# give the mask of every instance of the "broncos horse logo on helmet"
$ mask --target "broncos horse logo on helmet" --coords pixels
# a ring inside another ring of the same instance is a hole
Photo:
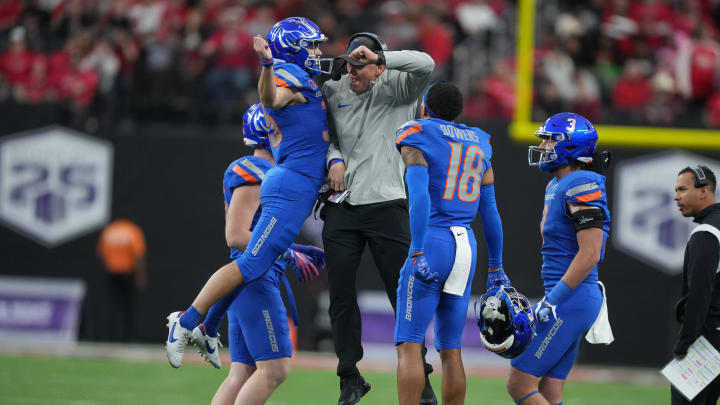
[[[320,73],[331,73],[322,69],[322,63],[324,60],[315,55],[311,55],[307,48],[318,46],[318,43],[329,40],[314,22],[304,17],[289,17],[275,24],[270,30],[267,36],[267,43],[273,55],[273,57],[297,64],[309,73],[313,72]]]
[[[245,145],[270,151],[271,149],[269,138],[273,131],[266,123],[261,103],[256,103],[247,110],[243,117],[243,135]]]
[[[529,345],[535,335],[536,322],[528,299],[511,286],[498,286],[490,289],[475,303],[476,316],[478,320],[477,324],[480,330],[480,337],[485,348],[505,358],[511,359],[520,355]],[[478,304],[480,308],[480,315],[477,314]]]
[[[598,135],[592,124],[585,118],[579,114],[565,112],[553,115],[546,120],[543,126],[536,131],[534,135],[542,139],[554,141],[554,147],[550,148],[539,146],[530,146],[528,152],[528,162],[530,166],[537,166],[542,171],[548,173],[561,166],[576,161],[591,164],[598,139]]]

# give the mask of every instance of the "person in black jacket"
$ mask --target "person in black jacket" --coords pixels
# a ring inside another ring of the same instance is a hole
[[[720,206],[715,199],[716,178],[713,172],[706,166],[693,166],[681,170],[677,179],[674,198],[683,216],[693,217],[695,222],[700,224],[692,233],[686,247],[683,269],[683,296],[676,307],[676,316],[681,325],[679,337],[673,352],[675,359],[681,359],[685,357],[690,346],[702,335],[716,348],[720,350],[720,288],[720,278],[718,274],[720,259]],[[720,378],[716,378],[690,402],[675,387],[671,388],[671,405],[688,404],[715,404],[720,396]]]

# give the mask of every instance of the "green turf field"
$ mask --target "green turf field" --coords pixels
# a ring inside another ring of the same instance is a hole
[[[15,357],[0,357],[0,405],[87,405],[98,404],[139,405],[167,404],[172,405],[207,404],[227,372],[227,368],[218,370],[202,365],[185,365],[180,369],[173,369],[166,364],[126,362],[102,359]],[[569,382],[564,403],[574,405],[608,404],[615,405],[658,405],[668,403],[668,389],[663,386],[644,386],[625,384],[601,384]],[[332,371],[296,369],[267,403],[273,405],[285,405],[336,404],[339,391],[338,382]],[[471,378],[468,382],[467,405],[513,404],[506,395],[503,380]],[[364,375],[373,387],[360,404],[369,405],[396,404],[395,375],[388,373],[368,373]],[[439,390],[439,377],[433,377],[433,384]]]

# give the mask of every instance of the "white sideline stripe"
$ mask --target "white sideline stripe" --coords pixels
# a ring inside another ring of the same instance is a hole
[[[3,341],[0,345],[0,355],[22,356],[54,356],[69,361],[73,358],[102,358],[123,361],[154,362],[167,364],[164,344],[125,344],[80,342],[76,347],[54,350],[46,344],[40,347],[14,342]],[[654,369],[623,367],[610,367],[574,366],[568,379],[572,381],[603,382],[618,382],[642,385],[666,385],[666,380]],[[508,361],[483,350],[463,350],[463,359],[467,375],[477,377],[506,378],[508,370]],[[359,364],[360,368],[374,371],[395,372],[397,363],[395,349],[391,341],[388,345],[366,344],[364,358]],[[293,369],[311,369],[336,370],[337,360],[333,352],[305,352],[299,351],[293,357]],[[185,356],[183,364],[207,365],[205,361],[192,350]],[[435,350],[428,350],[428,361],[436,367],[436,374],[440,374],[439,356]],[[223,350],[220,355],[224,363],[223,369],[227,370],[230,363],[229,351]],[[95,402],[86,402],[81,405],[95,404]]]

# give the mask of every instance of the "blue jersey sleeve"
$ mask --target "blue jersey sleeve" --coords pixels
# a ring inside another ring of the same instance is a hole
[[[260,158],[251,156],[242,158],[236,160],[229,165],[224,174],[223,183],[223,192],[225,202],[229,204],[232,198],[233,191],[237,188],[246,185],[259,185],[265,177],[265,173],[273,166],[267,160]]]
[[[577,173],[569,183],[563,197],[568,204],[575,205],[581,205],[597,207],[603,209],[607,214],[608,208],[607,197],[605,189],[605,178],[598,174],[592,172],[582,171]]]
[[[319,92],[319,88],[307,72],[298,66],[292,63],[280,63],[274,65],[274,77],[277,88],[278,87],[294,88],[303,92],[308,92],[314,95]]]
[[[396,133],[396,147],[399,151],[402,146],[411,146],[421,150],[425,155],[427,147],[426,138],[418,133],[422,132],[424,123],[418,120],[414,120],[405,123],[400,127]]]

